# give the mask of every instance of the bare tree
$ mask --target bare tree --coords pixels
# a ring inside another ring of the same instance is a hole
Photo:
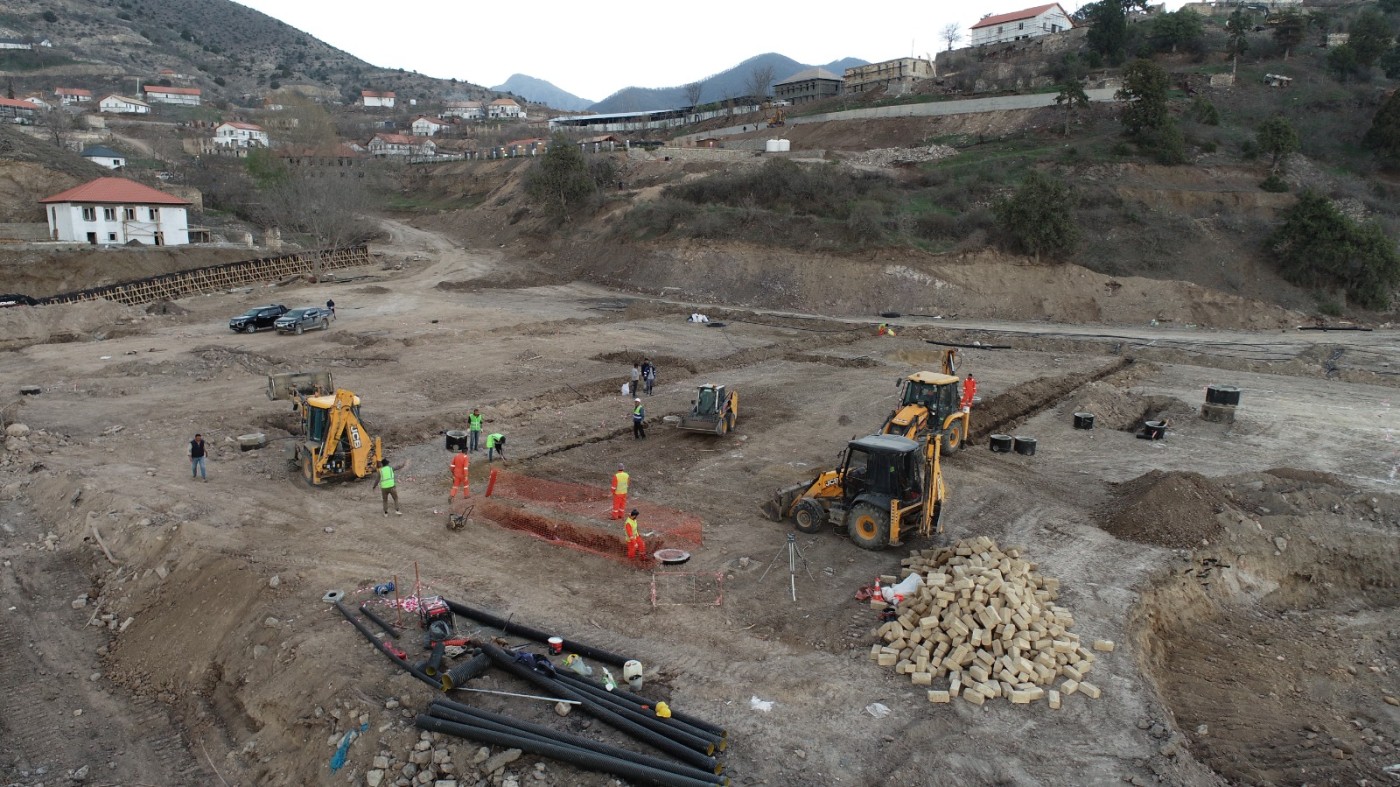
[[[956,43],[962,40],[963,34],[959,25],[955,21],[945,26],[941,31],[941,35],[948,45],[948,51],[952,51]]]
[[[337,248],[362,242],[373,235],[372,220],[367,216],[374,202],[370,178],[376,173],[364,170],[347,174],[333,167],[319,175],[312,169],[286,173],[261,191],[260,218],[263,223],[306,235],[318,248]]]
[[[766,97],[775,77],[773,64],[755,65],[752,69],[746,82],[746,88],[749,94],[760,101]]]
[[[684,90],[685,96],[689,106],[693,108],[698,106],[704,90],[704,85],[700,82],[693,82],[685,85]]]
[[[74,117],[66,111],[58,107],[54,107],[46,110],[42,109],[37,111],[37,124],[43,128],[56,146],[63,149],[68,149],[74,127]]]

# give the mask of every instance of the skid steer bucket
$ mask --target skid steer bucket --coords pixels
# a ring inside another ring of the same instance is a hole
[[[798,498],[809,488],[810,484],[804,483],[799,483],[777,491],[772,498],[761,505],[761,511],[768,518],[774,521],[782,521]]]

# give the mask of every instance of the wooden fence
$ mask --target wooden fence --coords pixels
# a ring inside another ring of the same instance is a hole
[[[180,298],[195,294],[226,290],[251,283],[322,271],[366,265],[372,261],[366,245],[308,251],[272,257],[246,260],[162,275],[95,288],[59,294],[39,300],[36,305],[51,305],[103,299],[133,305]]]

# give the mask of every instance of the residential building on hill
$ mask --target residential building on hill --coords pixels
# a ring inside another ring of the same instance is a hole
[[[773,85],[775,99],[788,101],[795,105],[823,99],[838,95],[842,92],[844,82],[842,78],[824,69],[814,67],[798,72]]]
[[[366,108],[384,108],[393,109],[396,104],[396,94],[391,91],[381,91],[361,90],[361,104]]]
[[[371,154],[378,157],[393,156],[432,156],[436,154],[436,145],[428,138],[388,133],[381,133],[374,136],[368,144],[368,149]]]
[[[222,148],[237,149],[260,147],[266,148],[270,145],[269,135],[262,127],[250,123],[235,121],[228,121],[221,124],[215,128],[214,140],[216,147]]]
[[[109,113],[149,114],[151,110],[150,105],[142,101],[114,94],[102,98],[98,103],[100,113]]]
[[[419,116],[412,121],[411,126],[412,133],[417,136],[422,136],[431,137],[446,131],[450,126],[450,124],[439,119],[426,116]]]
[[[125,167],[127,160],[125,155],[105,146],[89,146],[81,151],[82,157],[100,166],[115,170],[119,170]]]
[[[115,177],[100,178],[40,200],[45,207],[51,238],[57,241],[85,242],[94,245],[121,245],[133,241],[148,245],[185,245],[189,243],[187,210],[190,202],[128,179]]]
[[[932,79],[935,75],[934,63],[930,60],[910,57],[897,59],[845,69],[843,91],[848,94],[862,93],[878,88],[884,88],[887,95],[902,95],[909,92],[917,81]]]
[[[446,102],[440,116],[445,118],[452,117],[463,119],[482,119],[485,113],[482,101],[468,101],[450,101]]]
[[[32,103],[18,99],[0,98],[0,119],[9,122],[24,124],[31,124],[36,117],[38,108]]]
[[[92,91],[86,89],[59,87],[54,90],[55,95],[63,105],[91,102],[93,99]]]
[[[1059,3],[1051,3],[1004,14],[988,16],[982,19],[970,29],[972,46],[976,46],[1020,40],[1059,32],[1073,28],[1074,24]]]
[[[201,90],[197,88],[167,87],[158,86],[146,86],[144,90],[145,99],[149,102],[169,104],[197,106],[201,104]]]
[[[527,118],[526,111],[513,99],[503,97],[492,101],[487,108],[488,117],[494,119],[523,119]]]

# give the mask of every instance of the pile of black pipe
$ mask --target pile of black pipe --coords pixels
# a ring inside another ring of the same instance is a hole
[[[337,600],[334,605],[348,621],[352,623],[377,650],[414,677],[435,688],[440,688],[440,681],[428,676],[420,669],[410,664],[395,653],[379,640],[369,628],[355,617],[352,612]]]
[[[453,613],[499,630],[504,634],[531,640],[546,645],[548,638],[554,635],[504,619],[490,613],[448,600],[445,601]],[[631,659],[581,643],[564,638],[563,645],[565,650],[587,658],[621,667]]]

